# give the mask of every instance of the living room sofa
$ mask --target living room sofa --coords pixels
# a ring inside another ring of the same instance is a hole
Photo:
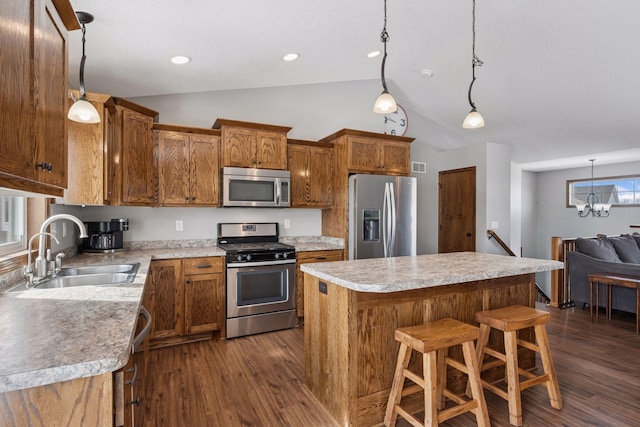
[[[576,304],[589,304],[589,283],[588,274],[595,273],[615,273],[636,276],[640,277],[640,234],[605,237],[576,239],[576,250],[567,253],[567,264],[570,290],[572,298]],[[612,286],[612,309],[635,313],[636,309],[636,293],[634,289]],[[606,294],[602,285],[599,300],[599,305],[604,307]]]

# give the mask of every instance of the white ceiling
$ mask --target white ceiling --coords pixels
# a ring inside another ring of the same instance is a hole
[[[390,35],[386,73],[390,92],[407,108],[438,123],[472,142],[491,142],[511,145],[513,161],[533,170],[590,165],[587,159],[595,157],[600,163],[640,160],[639,81],[640,0],[476,0],[476,54],[486,65],[477,69],[472,98],[485,119],[485,128],[465,131],[459,126],[468,111],[467,92],[471,77],[471,0],[388,0],[388,31]],[[87,26],[85,83],[88,89],[126,97],[372,79],[379,79],[381,57],[367,60],[366,53],[382,47],[379,38],[383,22],[383,0],[226,0],[135,0],[71,0],[74,9],[95,14],[95,21]],[[70,36],[70,82],[75,88],[81,54],[81,34],[73,31]],[[181,54],[194,58],[187,66],[173,66],[168,58]],[[296,62],[286,63],[280,58],[291,51],[302,55]],[[422,69],[433,70],[433,78],[422,77]]]

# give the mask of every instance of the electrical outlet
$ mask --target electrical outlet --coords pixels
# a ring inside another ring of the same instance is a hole
[[[176,231],[183,231],[183,220],[176,220]]]
[[[291,225],[290,219],[285,219],[284,222],[284,228],[286,229],[290,229]]]

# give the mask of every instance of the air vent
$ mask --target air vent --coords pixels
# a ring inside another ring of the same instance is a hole
[[[411,172],[414,173],[420,173],[425,174],[426,172],[426,163],[424,162],[411,162]]]

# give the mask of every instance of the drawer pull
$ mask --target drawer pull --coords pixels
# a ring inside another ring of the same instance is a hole
[[[199,269],[204,269],[213,267],[213,265],[211,264],[202,264],[195,267]]]
[[[316,260],[325,260],[328,258],[325,256],[321,256],[323,257],[316,257]]]

